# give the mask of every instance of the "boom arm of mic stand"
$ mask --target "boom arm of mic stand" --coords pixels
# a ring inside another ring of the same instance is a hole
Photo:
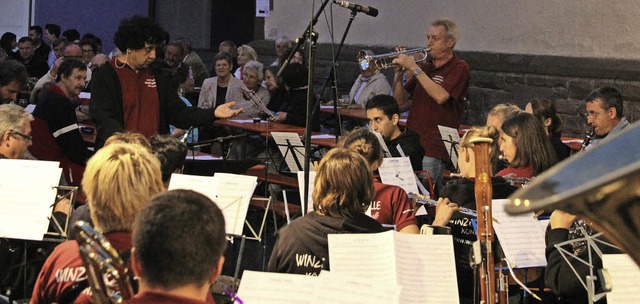
[[[314,16],[310,23],[300,37],[296,39],[296,44],[285,61],[282,64],[277,74],[277,78],[281,77],[284,70],[287,67],[294,55],[306,41],[309,35],[309,33],[313,27],[317,22],[320,15],[324,10],[331,0],[324,0],[321,6]]]

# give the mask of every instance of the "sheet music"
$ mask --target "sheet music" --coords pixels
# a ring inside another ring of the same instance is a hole
[[[457,129],[444,126],[438,125],[439,131],[440,131],[441,137],[444,141],[445,146],[453,164],[457,169],[458,163],[458,155],[453,151],[457,151],[460,140],[460,136]],[[452,143],[455,145],[452,150]]]
[[[225,229],[227,234],[238,235],[242,235],[244,223],[251,198],[256,186],[258,177],[224,173],[216,173],[213,177],[178,174],[174,173],[171,178],[169,190],[180,189],[187,189],[199,192],[210,198],[222,211],[225,218]]]
[[[449,303],[456,304],[460,302],[457,296],[458,291],[452,235],[422,235],[398,233],[394,233],[396,256],[397,273],[400,284],[403,288],[402,297],[402,303]]]
[[[0,159],[0,208],[0,237],[28,240],[43,240],[43,236],[47,231],[52,210],[52,205],[55,201],[57,190],[53,187],[58,186],[62,172],[58,162],[26,160]]]
[[[254,119],[231,119],[233,120],[228,120],[235,123],[254,123],[253,120]]]
[[[603,268],[607,269],[611,279],[612,291],[606,295],[607,303],[612,304],[640,303],[640,291],[638,288],[638,282],[640,282],[640,269],[636,263],[626,254],[604,254],[602,258],[603,260]]]
[[[394,157],[390,158],[384,158],[382,164],[378,169],[382,183],[397,186],[403,188],[408,193],[418,193],[418,188],[414,172],[411,166],[411,163],[409,157]]]
[[[382,304],[393,303],[399,303],[401,286],[382,281],[365,280],[323,270],[319,275],[318,296],[317,303],[330,304],[338,303],[345,304],[367,304],[378,303]]]
[[[492,207],[493,217],[499,221],[492,224],[507,259],[516,265],[516,268],[537,267],[546,267],[544,231],[534,216],[533,212],[515,216],[509,215],[504,211],[504,207],[509,200],[492,200]]]
[[[296,172],[300,171],[304,169],[304,147],[298,134],[293,132],[271,132],[271,134],[285,160],[291,172]],[[297,164],[294,158],[294,152],[297,157],[298,161],[300,165]],[[290,142],[291,148],[288,147],[287,140]]]
[[[404,234],[393,231],[388,231],[383,233],[369,234],[328,234],[328,240],[331,272],[363,278],[374,282],[380,280],[394,284],[398,284],[402,287],[401,298],[401,303],[458,303],[457,294],[457,285],[452,237],[447,235],[416,235]]]
[[[390,157],[392,156],[389,149],[384,140],[381,134],[375,131],[371,128],[370,124],[368,124],[367,123],[366,128],[375,135],[378,140],[383,151],[383,156],[386,157]]]
[[[425,195],[426,196],[431,196],[430,192],[427,190],[420,180],[416,174],[414,174],[414,178],[419,189],[421,194]],[[405,157],[407,157],[406,156],[400,144],[399,143],[396,147],[397,150],[400,154],[400,156]],[[415,168],[412,167],[412,168],[415,172]]]
[[[245,303],[277,304],[284,303],[314,303],[310,301],[310,293],[317,289],[317,284],[320,279],[316,276],[310,276],[295,274],[290,274],[263,272],[244,270],[237,295]]]
[[[312,196],[314,188],[314,183],[316,175],[316,171],[310,171],[309,174],[309,184],[307,213],[311,212],[314,210],[313,205],[313,201]],[[297,171],[298,185],[301,202],[305,201],[304,200],[304,192],[303,188],[304,184],[304,171],[299,171],[298,173]]]

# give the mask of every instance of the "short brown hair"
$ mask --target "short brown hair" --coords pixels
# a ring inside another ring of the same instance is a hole
[[[313,200],[314,208],[318,213],[334,217],[353,217],[364,212],[375,196],[375,190],[373,184],[373,175],[367,162],[362,156],[355,152],[347,149],[339,148],[334,148],[324,156],[319,165],[314,183]]]
[[[148,139],[143,135],[139,133],[131,132],[117,132],[112,135],[105,141],[104,146],[105,146],[117,143],[122,143],[135,144],[143,147],[150,151],[151,151],[151,145]]]
[[[376,162],[382,161],[383,157],[382,147],[381,146],[376,135],[367,129],[361,128],[362,129],[357,129],[344,136],[339,145],[341,147],[355,151],[366,159],[369,165],[373,165]]]
[[[131,231],[134,220],[140,210],[149,200],[154,195],[165,190],[161,178],[160,165],[158,159],[146,149],[139,145],[116,143],[102,148],[88,161],[82,182],[83,189],[87,196],[91,216],[96,228],[104,233],[115,231]]]

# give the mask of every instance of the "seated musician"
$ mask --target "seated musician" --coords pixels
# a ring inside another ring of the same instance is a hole
[[[453,236],[460,303],[473,303],[474,272],[469,263],[469,257],[473,242],[477,241],[477,236],[472,225],[470,216],[456,213],[459,207],[475,210],[476,206],[474,187],[475,171],[475,154],[472,148],[471,139],[482,137],[492,139],[491,148],[491,154],[497,155],[499,133],[494,127],[489,126],[481,128],[473,128],[462,137],[460,144],[458,164],[462,178],[448,182],[442,189],[436,210],[436,216],[431,226],[434,234],[449,234]],[[503,178],[495,177],[492,179],[493,199],[500,199],[506,198],[517,189],[507,183]]]
[[[123,303],[214,303],[209,289],[219,276],[224,262],[225,238],[225,221],[221,210],[206,196],[190,190],[174,190],[157,195],[142,209],[133,226],[131,258],[130,264],[134,274],[138,277],[139,290],[135,297]]]
[[[371,205],[367,211],[368,214],[382,224],[389,225],[394,225],[397,231],[408,233],[417,233],[419,232],[414,213],[413,205],[409,199],[407,193],[401,188],[397,186],[384,184],[375,178],[374,181],[375,194]],[[341,147],[352,150],[358,153],[366,159],[373,173],[376,170],[382,165],[383,160],[382,149],[376,136],[367,129],[357,129],[345,136],[340,143]]]
[[[553,291],[559,299],[559,303],[575,304],[582,303],[589,303],[587,291],[580,281],[585,281],[590,269],[587,265],[577,259],[569,258],[571,265],[563,258],[559,250],[555,245],[572,239],[581,238],[585,236],[579,226],[590,235],[597,233],[595,229],[585,221],[560,210],[555,210],[551,215],[548,228],[545,235],[547,267],[545,273],[545,285]],[[589,254],[591,254],[595,275],[597,270],[603,268],[602,259],[593,249],[589,252],[586,242],[582,241],[562,246],[563,249],[585,261],[589,261]],[[609,246],[597,243],[599,249],[605,254],[617,254],[621,252]],[[595,284],[595,294],[602,293],[601,282],[602,278],[599,277]],[[604,298],[593,303],[606,303],[606,298]],[[602,241],[609,242],[602,236],[597,238]],[[575,274],[571,267],[578,273]]]
[[[392,96],[388,95],[376,95],[369,100],[365,105],[367,118],[372,129],[381,134],[392,156],[397,157],[401,156],[396,145],[400,145],[404,154],[410,158],[412,167],[414,171],[422,171],[422,161],[424,154],[424,149],[421,145],[419,135],[410,129],[399,126],[400,112],[398,104]]]
[[[142,207],[149,201],[150,197],[165,190],[161,179],[160,164],[156,157],[142,147],[130,144],[112,144],[101,149],[88,161],[82,184],[91,212],[91,217],[96,229],[104,234],[107,239],[125,260],[131,247],[131,235],[132,223]],[[79,254],[78,243],[74,240],[69,240],[57,246],[45,262],[38,276],[31,298],[31,303],[69,303],[76,299],[88,285],[86,272]],[[84,292],[82,296],[89,296]]]
[[[511,117],[516,114],[523,112],[518,106],[508,103],[503,103],[495,106],[491,109],[487,115],[486,122],[486,126],[492,126],[502,133],[502,125],[505,120]],[[492,158],[492,171],[494,174],[506,168],[507,166],[506,162],[499,158]]]
[[[525,108],[525,112],[532,114],[542,122],[546,133],[550,140],[557,159],[561,161],[569,157],[571,152],[571,148],[564,144],[561,139],[562,127],[562,122],[559,116],[558,116],[554,100],[543,100],[535,99],[529,102],[528,102]]]
[[[519,178],[529,179],[540,174],[551,167],[556,164],[557,160],[549,139],[545,133],[542,123],[534,115],[524,112],[516,114],[504,121],[500,138],[500,150],[504,158],[507,162],[507,168],[496,173],[496,176],[504,177],[508,179]]]
[[[188,151],[187,145],[176,138],[168,136],[156,135],[149,139],[152,153],[157,157],[160,162],[162,175],[162,181],[166,188],[168,188],[172,173],[182,173],[182,171]]]
[[[273,272],[318,275],[322,269],[329,270],[328,242],[327,235],[338,233],[366,233],[383,232],[383,228],[379,223],[364,213],[374,197],[375,189],[372,182],[373,175],[366,160],[356,152],[340,148],[334,148],[323,157],[317,170],[312,197],[313,201],[314,211],[303,217],[297,218],[279,232],[268,266],[268,271]]]

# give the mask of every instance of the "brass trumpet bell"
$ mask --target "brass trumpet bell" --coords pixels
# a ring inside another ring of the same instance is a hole
[[[429,48],[416,48],[403,51],[395,52],[388,53],[379,55],[373,55],[372,51],[366,50],[362,50],[358,52],[357,58],[360,66],[362,70],[367,70],[370,66],[372,61],[378,69],[385,69],[399,66],[391,62],[394,58],[401,54],[404,54],[409,56],[413,56],[416,62],[421,62],[425,61],[428,57]]]

